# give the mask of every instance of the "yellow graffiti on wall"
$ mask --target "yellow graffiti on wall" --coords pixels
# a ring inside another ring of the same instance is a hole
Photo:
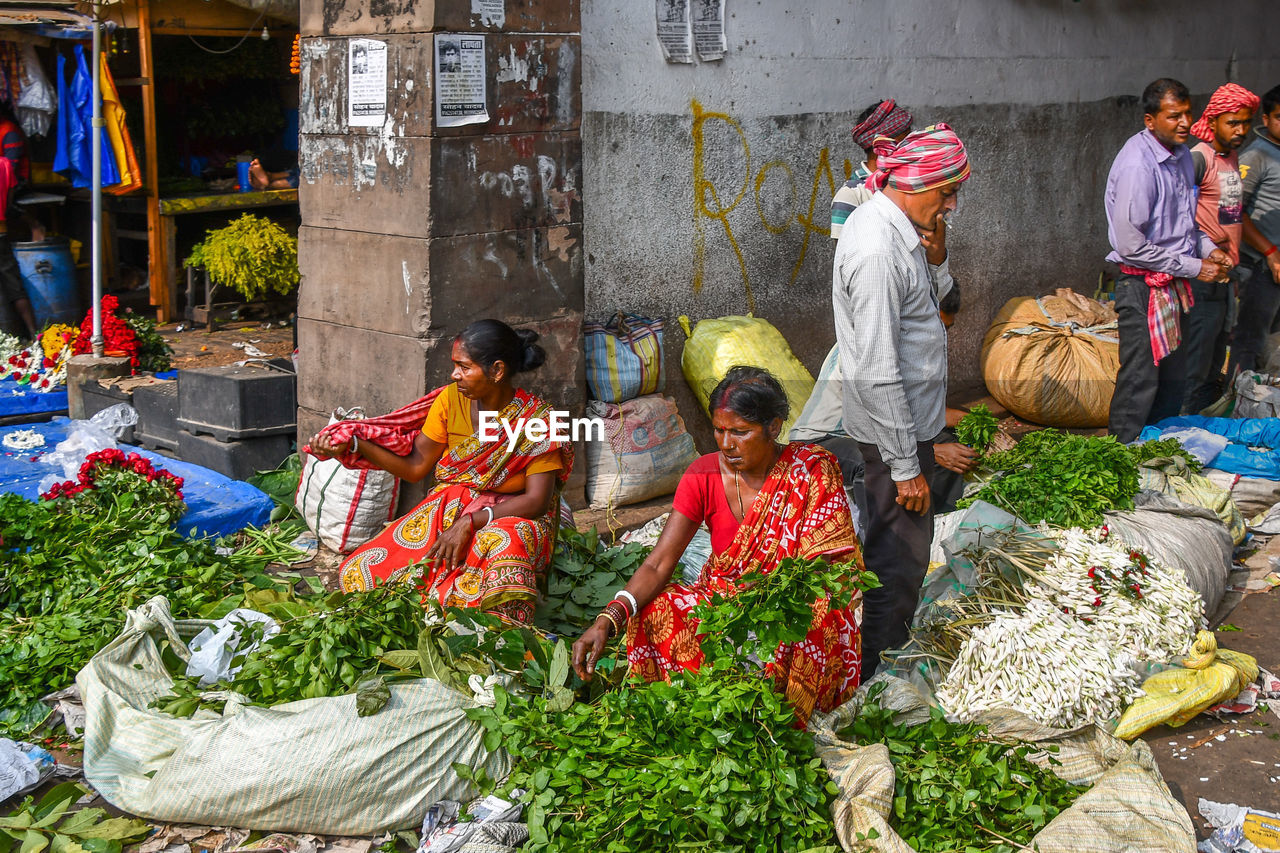
[[[800,203],[794,168],[782,160],[769,160],[753,173],[750,144],[741,124],[726,113],[706,111],[697,99],[691,102],[693,153],[693,237],[694,260],[693,291],[699,293],[704,283],[707,246],[707,230],[710,222],[718,223],[738,264],[749,312],[755,312],[755,301],[746,259],[729,217],[752,189],[759,222],[769,235],[784,235],[797,225],[803,230],[801,246],[788,283],[794,284],[804,264],[814,235],[824,238],[829,237],[829,203],[838,186],[831,168],[829,150],[824,146],[818,153],[807,209],[798,210]],[[707,154],[705,129],[708,122],[723,122],[736,135],[745,164],[741,185],[718,188],[706,175]],[[783,207],[787,212],[786,218],[771,220],[762,201],[762,194],[771,172],[776,170],[784,179],[788,201]],[[852,174],[852,162],[844,160],[844,181]],[[727,205],[721,202],[722,193],[727,199],[732,193],[732,199]]]

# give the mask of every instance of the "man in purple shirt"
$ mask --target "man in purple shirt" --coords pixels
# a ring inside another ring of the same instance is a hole
[[[1192,121],[1189,91],[1181,83],[1164,77],[1148,85],[1143,94],[1145,129],[1129,139],[1116,157],[1108,177],[1105,198],[1109,240],[1113,250],[1106,258],[1121,265],[1122,274],[1116,281],[1115,305],[1118,315],[1120,365],[1110,409],[1109,431],[1124,443],[1134,440],[1143,426],[1180,413],[1186,389],[1185,351],[1179,351],[1183,314],[1190,306],[1189,278],[1205,282],[1224,281],[1231,264],[1228,256],[1197,228],[1194,165],[1187,145]]]

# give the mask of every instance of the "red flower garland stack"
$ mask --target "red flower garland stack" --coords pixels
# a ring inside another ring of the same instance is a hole
[[[139,343],[135,332],[125,321],[116,315],[118,301],[114,296],[104,295],[101,302],[102,314],[102,327],[104,342],[104,351],[110,353],[117,352],[129,356],[132,369],[136,372],[140,364],[139,355]],[[86,354],[92,352],[93,318],[91,309],[83,321],[79,333],[73,344],[73,354]]]

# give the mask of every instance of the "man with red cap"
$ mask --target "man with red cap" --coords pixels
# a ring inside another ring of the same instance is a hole
[[[1201,117],[1191,128],[1191,135],[1201,140],[1191,151],[1198,191],[1196,223],[1202,233],[1229,257],[1232,266],[1239,263],[1241,238],[1247,233],[1256,238],[1257,232],[1244,212],[1244,198],[1237,151],[1244,144],[1260,99],[1254,93],[1233,82],[1218,88],[1213,94]],[[1193,304],[1184,317],[1183,344],[1186,349],[1187,388],[1182,410],[1183,414],[1196,414],[1216,401],[1221,392],[1220,379],[1226,353],[1227,335],[1234,323],[1233,283],[1192,281],[1190,285]]]
[[[832,201],[830,237],[834,240],[838,240],[845,222],[854,209],[860,204],[870,198],[871,193],[865,189],[864,182],[878,168],[874,145],[876,139],[884,135],[898,142],[910,132],[913,120],[911,114],[892,99],[886,99],[867,108],[858,116],[858,123],[852,128],[852,135],[856,144],[864,150],[866,156],[861,165],[855,169],[849,180],[837,191]]]
[[[933,438],[944,428],[947,369],[947,340],[938,305],[952,285],[944,246],[939,243],[946,213],[955,209],[959,187],[971,174],[963,143],[947,125],[940,124],[906,136],[900,143],[885,135],[876,140],[877,169],[865,182],[873,195],[851,214],[836,246],[833,274],[833,304],[842,380],[844,430],[857,441],[865,464],[866,518],[862,548],[867,568],[877,574],[882,586],[865,594],[862,669],[864,681],[877,669],[881,652],[903,646],[927,567],[933,529],[930,483],[934,465]]]

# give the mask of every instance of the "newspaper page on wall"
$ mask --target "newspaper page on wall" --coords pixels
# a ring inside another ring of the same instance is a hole
[[[722,60],[726,52],[726,43],[724,14],[725,0],[693,0],[693,21],[692,26],[697,55],[702,61]]]
[[[348,127],[381,127],[385,122],[387,103],[387,44],[381,41],[362,39],[350,39],[349,44],[348,83]]]
[[[487,105],[485,50],[485,37],[481,35],[439,33],[435,35],[436,99],[436,118],[438,127],[448,127],[488,122]]]
[[[655,0],[658,38],[666,60],[672,63],[693,63],[693,48],[690,24],[690,0]]]
[[[482,25],[501,28],[505,25],[505,0],[471,0],[471,12],[473,20],[478,17]]]

